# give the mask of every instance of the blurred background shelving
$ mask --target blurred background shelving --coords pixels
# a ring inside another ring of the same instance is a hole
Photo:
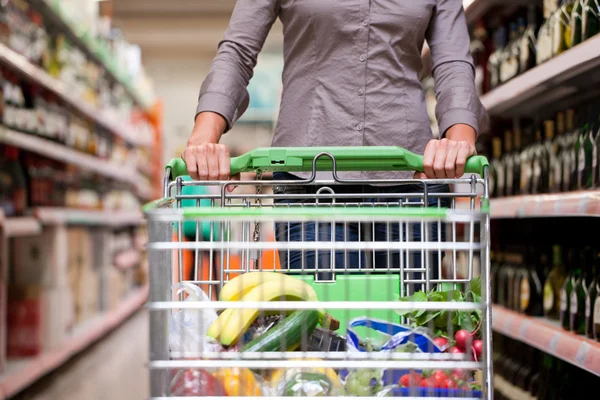
[[[600,80],[600,6],[598,2],[581,0],[538,0],[506,1],[474,0],[464,2],[471,38],[471,49],[475,65],[476,87],[490,116],[490,131],[478,139],[478,150],[491,160],[490,179],[492,246],[492,281],[494,344],[495,396],[503,399],[538,398],[568,398],[576,389],[566,381],[600,383],[600,249],[593,234],[600,221],[600,92],[597,85]],[[423,80],[432,123],[435,128],[435,97],[433,91],[430,50],[426,47],[423,52]]]
[[[109,333],[144,304],[148,293],[146,255],[143,246],[146,240],[145,224],[140,205],[160,196],[163,158],[163,125],[162,104],[143,66],[141,48],[128,42],[113,21],[111,4],[96,1],[10,0],[0,2],[0,387],[0,398],[11,398]]]

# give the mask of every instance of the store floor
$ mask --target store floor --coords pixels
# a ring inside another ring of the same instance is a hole
[[[148,350],[148,318],[147,311],[141,309],[122,325],[106,337],[74,358],[65,365],[39,381],[20,395],[13,399],[17,400],[140,400],[148,397],[148,374],[145,366]]]

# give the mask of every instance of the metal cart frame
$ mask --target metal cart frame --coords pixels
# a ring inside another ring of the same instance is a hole
[[[232,172],[257,171],[257,180],[231,181],[186,181],[181,178],[188,173],[182,160],[174,160],[167,166],[164,181],[164,198],[147,205],[144,210],[148,218],[149,245],[150,370],[152,399],[171,398],[168,393],[169,369],[231,367],[275,368],[280,367],[309,367],[318,365],[308,359],[289,361],[299,353],[276,352],[260,355],[236,353],[203,354],[203,360],[173,360],[169,350],[167,326],[173,309],[232,308],[258,307],[262,309],[289,310],[323,307],[334,310],[348,310],[357,305],[347,301],[305,302],[276,302],[256,304],[237,302],[181,302],[172,291],[174,258],[178,277],[183,281],[182,253],[193,251],[193,278],[187,282],[207,287],[209,297],[227,282],[229,276],[260,268],[271,269],[261,264],[261,254],[266,251],[306,252],[329,251],[330,264],[324,268],[301,268],[301,274],[313,277],[319,284],[319,274],[325,270],[333,277],[347,273],[376,274],[382,272],[401,276],[401,288],[410,283],[425,289],[444,283],[462,284],[474,276],[474,255],[479,254],[482,285],[482,300],[480,304],[451,302],[421,303],[367,300],[363,305],[373,310],[411,309],[460,310],[480,309],[484,312],[481,329],[484,346],[482,361],[466,361],[450,355],[398,354],[300,353],[303,357],[320,358],[319,367],[389,368],[408,363],[414,368],[483,369],[483,397],[491,400],[493,393],[489,243],[488,162],[482,157],[473,157],[466,165],[467,172],[481,174],[459,179],[431,180],[351,180],[340,177],[342,171],[422,170],[422,158],[399,148],[260,149],[232,160]],[[291,242],[287,240],[265,241],[259,227],[276,222],[288,222],[315,223],[318,238],[319,224],[328,224],[329,228],[358,223],[360,241],[339,241],[332,235],[324,240]],[[353,185],[393,185],[420,185],[422,192],[376,194],[376,198],[365,201],[365,193],[336,193],[336,188]],[[375,241],[369,235],[376,223],[400,226],[400,240]],[[341,251],[346,255],[351,251],[360,252],[359,260],[365,260],[363,265],[342,271],[335,268],[335,254]],[[260,180],[262,173],[270,171],[312,172],[308,179],[279,181]],[[399,252],[400,265],[388,265],[383,269],[373,266],[375,253],[382,252]],[[275,186],[312,187],[311,193],[281,194],[267,192]],[[217,262],[221,271],[210,273],[208,279],[198,278],[202,258],[207,256],[210,267]],[[440,233],[433,241],[428,231],[435,224],[450,230],[449,236],[443,241]],[[457,273],[457,255],[461,253],[467,255],[466,276],[462,277]],[[185,194],[186,190],[196,186],[213,187],[215,192],[203,195]],[[413,267],[406,255],[410,252],[420,252],[422,265]],[[437,253],[439,273],[430,277],[431,252]],[[454,191],[431,193],[432,184],[454,185]],[[421,241],[411,241],[409,226],[421,226]],[[185,221],[193,224],[192,241],[184,242]],[[257,189],[252,193],[231,193],[226,189],[231,186]],[[237,249],[240,262],[235,269],[229,263],[232,252]],[[232,222],[239,222],[238,239],[230,236]],[[318,179],[318,171],[330,171],[333,179]],[[442,252],[452,256],[444,259],[451,272],[443,273]],[[282,205],[277,201],[293,198],[298,202]],[[465,229],[464,240],[457,234],[459,225]],[[203,233],[202,223],[209,223],[209,234]],[[299,273],[283,266],[279,272]],[[195,207],[182,207],[184,201],[195,203]],[[210,207],[200,207],[202,201],[210,201]],[[444,198],[450,209],[440,207]]]

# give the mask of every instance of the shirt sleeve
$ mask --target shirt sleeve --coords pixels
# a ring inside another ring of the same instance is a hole
[[[235,121],[245,112],[249,104],[249,95],[247,89],[257,62],[257,58],[271,29],[279,13],[279,0],[238,0],[236,4],[223,39],[219,44],[217,54],[212,63],[209,73],[201,86],[196,114],[204,112],[212,112],[217,113],[224,117],[227,122],[226,131],[230,130]]]
[[[455,124],[467,124],[474,128],[477,134],[484,132],[488,129],[489,123],[487,113],[478,96],[475,86],[475,77],[473,61],[470,51],[470,39],[465,16],[461,0],[438,0],[435,10],[426,34],[426,38],[430,47],[433,64],[433,74],[437,99],[436,114],[441,136],[445,135],[446,131]]]

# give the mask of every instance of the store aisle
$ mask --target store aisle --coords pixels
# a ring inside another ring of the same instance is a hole
[[[111,334],[76,357],[64,366],[43,379],[14,399],[17,400],[109,400],[134,400],[143,399],[148,396],[148,375],[144,365],[147,359],[148,335],[148,316],[147,311],[143,310],[138,312]]]

